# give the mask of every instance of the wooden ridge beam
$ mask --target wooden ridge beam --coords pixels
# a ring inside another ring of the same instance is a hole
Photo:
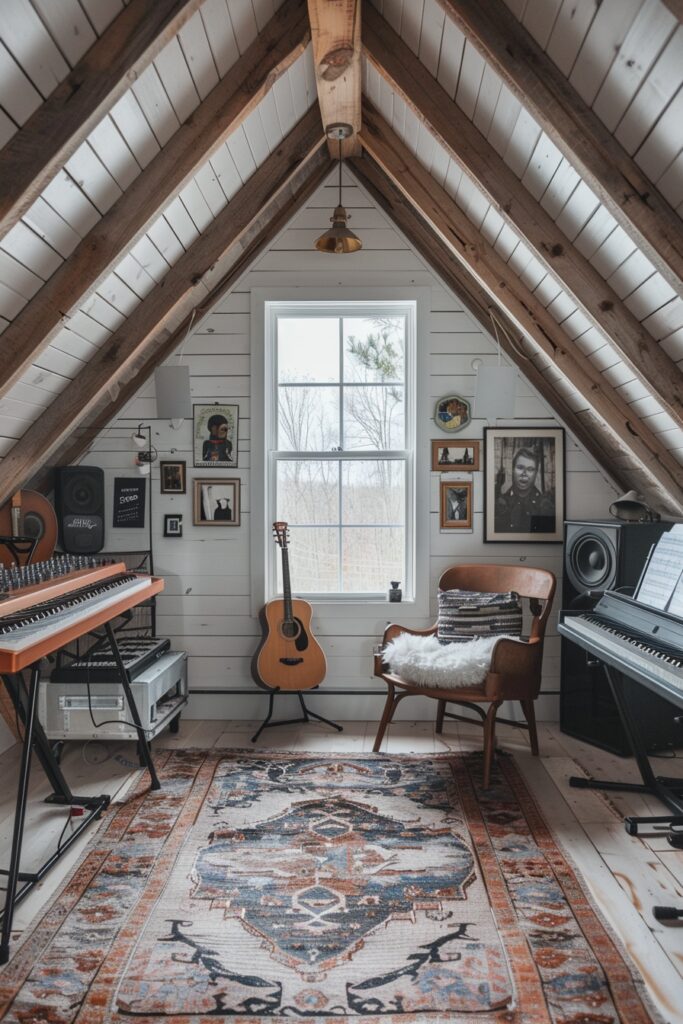
[[[445,190],[440,187],[370,104],[364,103],[361,139],[363,146],[432,228],[445,242],[496,304],[500,304],[518,327],[584,397],[590,406],[609,428],[621,446],[633,453],[661,500],[667,500],[669,510],[683,511],[683,468],[645,424],[635,416],[627,404],[588,358],[576,348],[552,316],[476,229]]]
[[[683,374],[665,351],[645,329],[593,266],[572,244],[472,123],[449,98],[427,70],[376,11],[368,9],[363,26],[363,42],[370,60],[445,147],[450,155],[481,190],[500,215],[531,248],[548,271],[558,279],[591,323],[601,331],[632,372],[658,399],[677,424],[683,427]]]
[[[344,158],[354,154],[360,154],[358,135],[361,125],[361,0],[308,0],[308,9],[311,28],[315,75],[319,105],[324,126],[336,123],[346,123],[351,125],[354,133],[342,142],[342,154]],[[339,159],[339,142],[328,140],[328,148],[332,159]]]
[[[201,313],[210,310],[231,290],[251,265],[269,246],[277,235],[304,205],[329,174],[332,165],[322,146],[295,176],[289,186],[264,206],[259,216],[246,233],[238,245],[231,250],[229,267],[219,281],[202,300]],[[132,371],[131,379],[121,384],[115,397],[108,392],[102,396],[91,417],[55,452],[51,461],[54,466],[73,464],[84,454],[97,436],[126,405],[158,366],[170,357],[186,336],[192,321],[192,313],[168,336],[156,335]],[[53,470],[47,467],[31,483],[31,487],[44,493],[53,488]]]
[[[375,161],[366,153],[362,159],[352,159],[349,164],[362,185],[383,209],[429,266],[462,301],[469,312],[488,335],[492,326],[489,310],[494,306],[498,319],[504,324],[506,333],[500,335],[501,348],[568,429],[623,492],[633,485],[633,481],[609,460],[619,452],[612,436],[599,420],[589,425],[584,422],[538,368],[531,358],[524,358],[522,353],[523,343],[511,344],[510,337],[518,338],[520,332],[499,303],[494,303],[490,296],[436,233]]]
[[[577,93],[567,79],[516,19],[501,0],[438,0],[442,7],[525,107],[604,204],[612,215],[674,289],[683,296],[683,226],[681,220],[632,158]],[[681,0],[669,0],[669,6],[681,18]]]
[[[303,118],[257,170],[230,203],[169,271],[165,278],[143,299],[130,318],[115,333],[55,399],[4,458],[0,483],[0,505],[47,462],[64,441],[95,409],[101,398],[127,380],[158,334],[170,336],[172,320],[184,317],[192,308],[202,305],[206,294],[205,278],[209,280],[215,266],[244,235],[265,206],[285,189],[299,169],[312,158],[324,142],[317,103]]]
[[[66,77],[10,140],[0,153],[0,238],[14,225],[101,119],[151,61],[200,6],[201,0],[131,0]]]
[[[286,0],[260,35],[126,191],[81,241],[70,256],[47,281],[3,333],[3,359],[0,368],[0,396],[7,393],[51,340],[85,296],[97,286],[158,216],[167,204],[264,97],[273,84],[304,51],[310,36],[304,0]]]

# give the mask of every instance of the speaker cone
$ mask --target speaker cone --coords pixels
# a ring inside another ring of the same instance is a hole
[[[567,565],[573,583],[578,590],[605,588],[615,572],[615,552],[605,537],[590,533],[585,533],[576,539],[570,550]]]

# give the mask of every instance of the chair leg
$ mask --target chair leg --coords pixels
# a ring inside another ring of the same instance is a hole
[[[532,699],[528,698],[520,701],[524,713],[528,724],[531,751],[533,756],[539,756],[539,749],[536,725],[534,703]]]
[[[490,704],[484,723],[484,747],[483,751],[484,759],[484,770],[483,785],[484,789],[489,788],[492,763],[495,746],[495,723],[497,710],[503,701],[495,701]]]
[[[393,684],[387,683],[388,689],[388,693],[381,721],[380,721],[373,748],[373,752],[379,752],[386,728],[390,723],[396,708],[402,697],[407,695],[404,693],[395,694],[395,688]]]
[[[443,730],[443,725],[445,712],[446,702],[445,700],[438,700],[437,713],[436,717],[435,730],[436,734],[441,734]]]

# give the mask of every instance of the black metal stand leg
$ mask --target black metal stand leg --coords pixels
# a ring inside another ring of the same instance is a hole
[[[263,730],[269,725],[273,710],[274,698],[275,693],[280,691],[271,691],[269,695],[269,706],[267,715],[263,722],[251,740],[252,743],[255,743]]]
[[[21,761],[15,813],[11,853],[0,942],[0,964],[6,963],[9,958],[9,948],[19,871],[31,763],[32,741],[39,682],[39,665],[32,666],[25,723],[25,734]]]
[[[299,698],[305,717],[306,722],[311,717],[328,725],[340,732],[343,731],[343,727],[340,725],[308,709],[304,701],[303,696],[299,692]]]
[[[129,674],[122,660],[111,623],[105,623],[105,628],[113,653],[130,712],[138,734],[138,741],[141,758],[148,770],[151,780],[151,790],[160,790],[161,785],[157,776],[150,749],[131,688]]]
[[[251,742],[255,743],[263,730],[266,728],[291,724],[306,723],[312,718],[322,722],[341,732],[343,727],[310,710],[306,705],[301,691],[282,691],[278,688],[274,688],[269,695],[269,706],[267,715],[260,727],[252,738]],[[275,694],[284,692],[296,693],[302,710],[302,717],[298,718],[271,722],[274,698]]]

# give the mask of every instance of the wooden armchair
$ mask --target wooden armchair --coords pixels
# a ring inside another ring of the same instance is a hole
[[[437,700],[436,733],[442,733],[444,716],[469,722],[474,720],[445,710],[447,702],[460,705],[477,712],[484,735],[484,787],[488,788],[495,742],[496,712],[504,700],[519,700],[526,719],[532,753],[537,756],[539,752],[533,703],[540,690],[544,634],[554,595],[556,582],[553,573],[542,569],[513,566],[472,564],[452,567],[444,572],[439,582],[441,590],[458,589],[491,593],[513,591],[529,601],[532,618],[528,639],[523,643],[502,639],[496,644],[487,676],[481,686],[444,689],[412,684],[391,673],[380,654],[375,656],[375,674],[384,680],[388,688],[386,703],[373,748],[374,752],[379,751],[386,728],[392,720],[397,706],[404,697],[411,695],[428,696]],[[384,631],[383,646],[403,632],[428,636],[436,633],[436,624],[426,630],[415,630],[393,624]],[[486,703],[490,706],[486,712],[479,706]],[[498,719],[504,723],[519,725],[504,719]]]

